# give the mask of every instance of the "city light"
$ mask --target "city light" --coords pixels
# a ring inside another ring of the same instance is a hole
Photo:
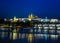
[[[11,41],[12,40],[15,40],[20,39],[18,40],[22,39],[22,40],[26,38],[28,41],[28,42],[32,43],[33,40],[38,39],[42,39],[46,40],[50,39],[53,40],[57,39],[57,41],[60,35],[60,21],[59,23],[60,20],[59,19],[55,19],[51,18],[51,19],[46,18],[42,19],[43,18],[38,18],[38,17],[31,14],[27,17],[29,18],[18,18],[14,17],[13,19],[7,19],[5,18],[3,22],[3,23],[0,24],[0,37],[2,38],[6,37],[4,38],[9,37]]]

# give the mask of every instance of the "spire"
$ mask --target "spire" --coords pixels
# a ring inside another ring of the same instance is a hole
[[[33,19],[34,17],[32,13],[28,16],[29,19]]]
[[[17,20],[16,16],[14,16],[13,21],[16,22],[17,22],[18,18]]]

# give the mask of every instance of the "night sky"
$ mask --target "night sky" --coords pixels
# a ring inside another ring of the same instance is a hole
[[[32,14],[39,16],[37,17],[45,18],[43,17],[54,18],[60,18],[60,0],[0,0],[0,18],[6,18],[4,17],[9,18],[11,18],[15,16],[20,17],[27,17],[30,13],[34,13]]]

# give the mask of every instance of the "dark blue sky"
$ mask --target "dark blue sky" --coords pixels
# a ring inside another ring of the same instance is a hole
[[[58,0],[0,0],[0,17],[4,18],[5,17],[10,18],[14,16],[21,17],[26,17],[30,14],[28,13],[33,13],[33,14],[43,18],[47,16],[49,18],[60,18],[60,1]]]

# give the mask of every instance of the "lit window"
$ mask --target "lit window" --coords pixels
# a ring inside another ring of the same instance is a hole
[[[51,29],[55,29],[55,27],[50,26],[49,28]]]
[[[42,24],[38,24],[38,27],[42,26]]]
[[[57,29],[60,29],[60,27],[57,27]]]
[[[41,19],[41,22],[45,21],[43,20],[45,19]]]
[[[43,27],[44,29],[48,29],[50,27]]]
[[[60,24],[55,25],[58,26],[60,26]]]
[[[50,23],[51,22],[58,22],[58,19],[51,19]]]
[[[43,24],[43,26],[48,26],[48,24]]]
[[[49,30],[49,33],[55,33],[55,30]]]
[[[49,26],[55,26],[55,24],[49,24]]]
[[[47,33],[48,31],[49,30],[44,30],[44,33]]]
[[[43,27],[38,27],[40,29]]]

